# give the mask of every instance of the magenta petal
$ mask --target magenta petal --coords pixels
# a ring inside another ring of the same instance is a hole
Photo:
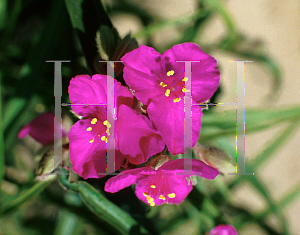
[[[180,154],[184,154],[184,120],[185,116],[184,107],[184,98],[182,98],[180,102],[174,103],[172,98],[164,95],[156,96],[149,105],[147,109],[148,114],[150,119],[153,123],[155,128],[160,131],[169,151],[174,155]],[[192,146],[194,146],[199,138],[199,136],[201,125],[201,120],[202,112],[200,107],[196,105],[192,105]]]
[[[187,168],[186,172],[191,175],[197,175],[204,178],[209,179],[214,179],[219,173],[217,170],[207,165],[203,162],[199,160],[195,159],[189,159],[186,158],[182,159],[177,159],[166,163],[159,168],[157,169],[159,170],[174,174],[179,173],[183,173],[185,172],[185,168],[184,167],[186,163]],[[189,171],[192,170],[192,172]]]
[[[159,132],[154,129],[149,119],[145,116],[138,113],[130,107],[123,105],[122,104],[119,108],[118,118],[116,124],[116,129],[118,141],[119,146],[120,150],[130,162],[137,165],[145,162],[152,156],[164,150],[165,144]]]
[[[99,173],[106,173],[106,142],[101,140],[98,136],[94,136],[92,131],[87,131],[87,128],[91,126],[91,119],[87,119],[79,121],[72,126],[69,134],[70,146],[70,159],[73,166],[72,168],[74,172],[78,174],[85,179],[90,178],[100,178],[106,176],[97,174]],[[124,159],[120,153],[116,150],[115,157],[115,170],[119,169]],[[92,143],[89,142],[93,139]]]
[[[209,235],[238,235],[237,231],[235,229],[232,225],[226,225],[220,224],[222,225],[219,225],[214,228],[210,231]]]
[[[158,77],[156,75],[156,71],[160,71],[161,67],[160,66],[160,60],[161,55],[153,49],[153,48],[141,45],[140,47],[128,53],[124,56],[121,59],[125,65],[124,70],[124,79],[126,83],[131,89],[135,91],[135,96],[144,104],[148,104],[149,99],[155,96],[158,92],[156,87],[159,82],[157,82]]]
[[[174,46],[168,50],[163,53],[162,58],[170,57],[170,62],[173,67],[179,68],[179,71],[183,71],[184,67],[184,62],[174,62],[177,61],[201,61],[199,62],[192,62],[192,97],[198,104],[207,100],[212,96],[217,89],[219,85],[220,73],[217,68],[216,70],[217,62],[214,58],[207,54],[203,52],[201,48],[197,44],[191,43],[182,43]]]
[[[107,76],[103,75],[93,75],[93,81],[89,75],[78,75],[70,81],[69,90],[69,94],[70,100],[72,104],[84,104],[80,106],[76,105],[72,105],[72,110],[81,116],[88,117],[93,113],[98,111],[99,107],[106,110],[106,106],[96,106],[91,104],[103,105],[107,103],[106,90]]]
[[[140,180],[136,186],[136,190],[135,192],[138,198],[144,202],[150,205],[157,206],[165,203],[174,204],[180,204],[190,192],[192,190],[192,186],[186,178],[186,176],[177,175],[171,174],[167,174],[164,172],[156,172],[156,174]],[[150,203],[154,202],[155,204]]]
[[[141,179],[142,179],[152,172],[151,168],[147,167],[142,167],[137,169],[127,170],[122,172],[118,175],[107,180],[104,190],[108,192],[114,193],[120,190],[136,183]]]
[[[22,128],[18,134],[18,138],[23,138],[28,134],[37,141],[44,145],[50,144],[54,142],[54,113],[52,112],[47,112],[40,115],[32,121],[27,125]],[[64,134],[66,132],[62,131],[63,135]]]

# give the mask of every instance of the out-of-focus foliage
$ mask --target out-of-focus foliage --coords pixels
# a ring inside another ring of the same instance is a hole
[[[139,18],[145,27],[132,37],[145,38],[151,47],[153,33],[173,27],[180,27],[182,33],[179,39],[168,46],[184,42],[199,42],[204,26],[212,16],[219,15],[226,24],[227,35],[217,43],[209,45],[200,45],[207,53],[213,50],[221,50],[265,65],[265,69],[273,73],[273,82],[272,95],[277,93],[281,81],[280,72],[276,63],[270,56],[257,49],[254,43],[242,37],[226,8],[226,4],[220,0],[202,0],[198,2],[198,9],[194,14],[178,19],[167,21],[159,19],[144,9],[128,0],[118,0],[106,6],[99,0],[55,0],[49,1],[27,0],[1,0],[0,5],[0,92],[1,96],[0,105],[0,179],[1,183],[0,206],[0,234],[10,235],[23,234],[74,234],[166,234],[187,225],[186,234],[202,234],[207,233],[218,224],[232,224],[239,230],[250,224],[255,224],[267,234],[289,234],[288,224],[281,211],[298,196],[300,185],[278,202],[274,201],[257,176],[236,176],[232,182],[225,184],[221,175],[209,184],[201,178],[197,178],[198,183],[185,201],[180,206],[166,205],[151,208],[137,199],[132,188],[127,188],[116,194],[104,193],[103,188],[108,176],[102,179],[72,182],[65,176],[52,177],[45,181],[36,182],[34,156],[41,147],[29,139],[22,141],[17,140],[17,133],[22,127],[42,112],[54,109],[54,64],[45,62],[51,60],[71,60],[62,64],[62,102],[68,103],[68,87],[70,79],[76,75],[105,71],[97,62],[111,57],[118,59],[125,49],[135,48],[135,41],[128,36],[122,40],[110,21],[109,15],[116,12],[123,12],[132,14]],[[284,145],[297,129],[300,118],[300,106],[275,110],[246,110],[247,133],[260,131],[287,122],[287,128],[277,137],[271,140],[252,164],[246,163],[246,172],[255,172],[263,162],[270,161],[274,152]],[[210,108],[203,117],[199,142],[216,145],[235,159],[235,148],[227,138],[236,134],[236,119],[235,110],[216,115]],[[265,210],[259,213],[254,213],[234,205],[231,199],[232,190],[245,183],[252,185],[266,204]],[[102,40],[103,50],[99,55],[95,38],[98,30],[103,34],[98,37]],[[272,215],[276,217],[278,225],[275,229],[266,219]],[[211,100],[212,104],[223,90],[219,89]],[[68,107],[63,107],[64,111],[68,114]],[[159,48],[161,52],[168,48]]]

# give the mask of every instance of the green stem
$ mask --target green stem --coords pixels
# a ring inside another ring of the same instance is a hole
[[[126,235],[134,232],[138,232],[138,234],[149,234],[149,232],[138,224],[137,221],[110,201],[103,195],[96,190],[93,186],[84,181],[71,182],[67,180],[67,177],[63,175],[59,179],[62,185],[73,191],[77,192],[80,196],[87,207],[95,214],[100,218],[108,223],[116,229],[122,234]]]

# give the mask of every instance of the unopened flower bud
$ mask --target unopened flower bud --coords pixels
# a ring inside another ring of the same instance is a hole
[[[236,165],[234,162],[227,153],[220,149],[216,147],[210,146],[204,146],[197,143],[194,147],[193,150],[197,159],[204,161],[207,165],[211,166],[222,172],[234,172],[236,169]]]

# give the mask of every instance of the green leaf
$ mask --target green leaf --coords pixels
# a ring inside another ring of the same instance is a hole
[[[146,229],[145,229],[138,224],[137,221],[110,201],[103,195],[99,192],[91,185],[84,181],[79,181],[71,183],[71,182],[67,180],[66,176],[62,176],[58,179],[60,179],[61,184],[69,189],[74,191],[78,193],[87,207],[95,214],[100,218],[108,223],[116,229],[122,234],[149,234]]]
[[[83,52],[84,52],[88,67],[93,75],[96,71],[93,65],[98,53],[95,40],[97,31],[99,30],[101,26],[105,26],[111,29],[113,28],[112,24],[108,16],[103,4],[100,0],[65,0],[65,2],[72,24],[78,35]]]
[[[0,185],[3,178],[5,171],[5,156],[4,149],[5,151],[4,140],[4,123],[2,117],[2,96],[1,92],[2,88],[2,75],[0,72]]]
[[[41,193],[44,189],[46,187],[52,182],[50,181],[41,181],[43,182],[38,182],[35,184],[29,189],[22,192],[18,196],[14,198],[10,201],[6,203],[4,202],[0,210],[0,216],[10,212],[13,210],[17,209],[20,206],[26,202],[32,199]]]

